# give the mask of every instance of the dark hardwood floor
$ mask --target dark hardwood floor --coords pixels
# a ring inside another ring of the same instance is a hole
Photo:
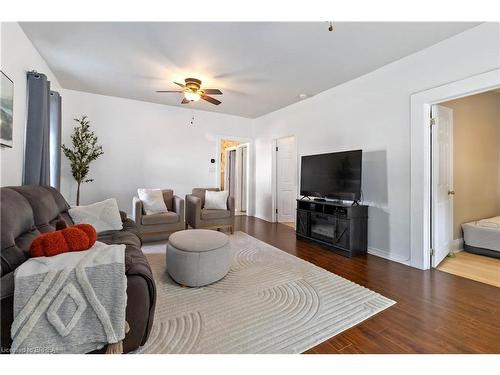
[[[275,224],[251,217],[241,216],[236,218],[236,230],[241,230],[265,242],[334,273],[368,288],[396,301],[395,305],[354,327],[311,349],[306,353],[500,353],[500,288],[481,283],[435,270],[423,271],[381,258],[370,255],[349,259],[313,244],[296,239],[293,228],[280,224]]]

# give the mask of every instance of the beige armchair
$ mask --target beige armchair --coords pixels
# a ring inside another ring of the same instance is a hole
[[[209,228],[214,229],[229,228],[232,234],[234,230],[234,222],[235,210],[234,197],[228,197],[226,210],[218,209],[204,209],[205,197],[205,190],[216,191],[221,191],[217,188],[193,188],[191,194],[186,195],[186,227],[190,226],[194,228]]]
[[[137,197],[133,197],[133,214],[135,222],[139,230],[139,233],[143,241],[153,241],[167,239],[170,234],[176,231],[183,230],[185,226],[184,217],[184,200],[176,195],[175,197],[173,190],[167,189],[162,190],[164,200],[168,210],[168,212],[149,215],[145,214],[141,200]]]

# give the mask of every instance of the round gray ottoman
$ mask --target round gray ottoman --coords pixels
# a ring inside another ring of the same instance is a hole
[[[176,232],[170,235],[166,250],[167,273],[178,283],[185,286],[197,287],[206,285],[217,281],[223,278],[229,271],[231,263],[231,256],[228,236],[223,233],[217,231],[202,229],[195,229]]]

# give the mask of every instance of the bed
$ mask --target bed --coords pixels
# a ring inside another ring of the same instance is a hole
[[[500,259],[500,216],[462,224],[464,239],[464,250],[468,252],[492,257]]]

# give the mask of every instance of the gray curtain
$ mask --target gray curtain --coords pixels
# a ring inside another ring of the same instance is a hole
[[[59,190],[60,186],[61,152],[61,98],[58,92],[50,91],[50,84],[45,74],[34,72],[27,72],[27,117],[25,141],[25,149],[23,185],[50,185]]]
[[[50,115],[50,83],[44,74],[33,72],[27,72],[27,117],[25,141],[25,151],[24,166],[23,185],[50,185],[50,166],[49,143]]]
[[[61,160],[61,97],[59,93],[51,90],[50,95],[50,134],[49,138],[50,154],[50,185],[60,191]]]

